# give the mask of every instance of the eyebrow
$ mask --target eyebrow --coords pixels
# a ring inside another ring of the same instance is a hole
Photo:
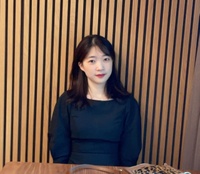
[[[88,56],[88,58],[96,58],[98,56],[96,56],[90,55],[92,56]],[[102,57],[106,57],[107,56],[112,57],[110,56],[105,54],[103,55],[102,56]]]
[[[90,57],[86,57],[89,58],[96,58],[96,56],[88,56]]]

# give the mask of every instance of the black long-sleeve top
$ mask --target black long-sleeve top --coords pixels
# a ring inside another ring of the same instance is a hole
[[[136,165],[141,148],[141,121],[139,107],[135,99],[131,95],[125,99],[120,101],[114,100],[101,101],[88,99],[90,105],[79,109],[72,104],[68,104],[66,101],[68,96],[66,91],[59,99],[55,107],[49,130],[49,145],[52,156],[55,163],[64,163],[85,164],[104,165],[131,166]]]

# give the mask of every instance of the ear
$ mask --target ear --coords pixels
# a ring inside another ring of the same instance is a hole
[[[84,71],[83,64],[82,62],[78,62],[78,65],[81,70]]]

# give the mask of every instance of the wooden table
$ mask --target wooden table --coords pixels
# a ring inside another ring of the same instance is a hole
[[[73,166],[77,166],[76,165],[72,164],[64,164],[46,163],[41,163],[23,162],[10,162],[5,165],[0,173],[1,174],[70,174],[70,170]],[[105,172],[98,171],[92,170],[87,170],[87,174],[105,174]],[[113,169],[119,169],[122,167],[110,166],[106,166],[106,168]],[[86,173],[85,170],[81,170],[81,172],[79,171],[74,172],[74,174]],[[104,165],[103,167],[105,167]],[[122,174],[124,174],[123,172]]]
[[[23,162],[8,162],[10,163],[6,163],[6,164],[0,173],[1,174],[69,174],[69,169],[76,165],[70,164],[64,164],[46,163],[41,163]],[[105,172],[103,172],[91,170],[90,172],[87,172],[87,174],[91,173],[92,174],[101,174]],[[200,171],[189,171],[193,174],[200,174]],[[119,167],[110,166],[106,167],[112,169],[114,168],[117,169],[115,168],[119,169]],[[83,169],[81,173],[86,173]],[[81,171],[74,172],[78,174],[80,173],[80,172]],[[120,173],[122,172],[118,172],[116,173]]]
[[[8,162],[10,163],[6,163],[6,164],[0,173],[1,174],[67,174],[69,170],[72,166],[72,165],[59,164],[47,163],[37,163],[25,162],[27,163],[21,162]]]

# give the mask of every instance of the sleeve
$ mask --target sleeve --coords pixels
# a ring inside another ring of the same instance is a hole
[[[53,158],[53,162],[56,163],[68,163],[68,161],[71,149],[70,137],[70,130],[69,115],[69,111],[68,107],[66,103],[66,98],[63,94],[58,100],[58,101],[55,106],[51,122],[50,123],[49,131],[48,135],[49,141],[49,147],[51,154]]]
[[[139,106],[136,100],[131,96],[129,99],[128,103],[127,101],[126,120],[125,118],[124,128],[120,142],[120,162],[122,166],[132,166],[137,164],[137,162],[141,148],[142,144],[141,139],[141,122],[140,111]]]

